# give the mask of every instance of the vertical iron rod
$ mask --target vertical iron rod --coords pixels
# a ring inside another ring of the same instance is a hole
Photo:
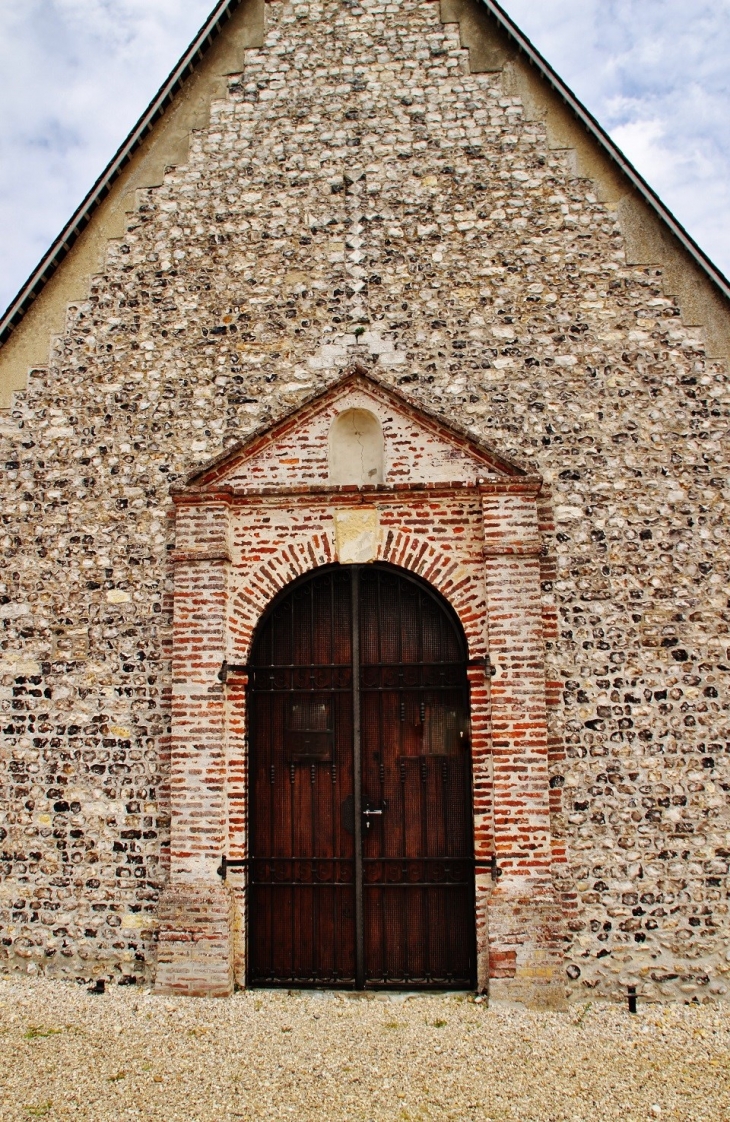
[[[362,830],[362,780],[361,755],[360,634],[359,586],[360,576],[359,566],[353,566],[351,572],[352,655],[353,742],[353,773],[355,873],[355,919],[356,941],[356,989],[363,990],[365,981],[364,954],[363,877]]]

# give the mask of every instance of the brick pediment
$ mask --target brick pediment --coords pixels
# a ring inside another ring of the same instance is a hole
[[[408,400],[405,396],[357,368],[277,422],[259,431],[188,477],[187,486],[197,491],[224,486],[240,491],[264,488],[289,489],[312,488],[455,484],[472,485],[479,481],[526,477],[526,469]]]

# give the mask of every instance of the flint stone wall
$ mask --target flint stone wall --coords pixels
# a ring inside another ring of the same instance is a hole
[[[570,933],[565,978],[570,996],[618,996],[632,980],[649,996],[686,999],[725,996],[730,952],[727,907],[730,785],[727,430],[730,395],[726,365],[707,356],[702,330],[685,323],[659,266],[630,266],[617,213],[577,171],[571,152],[552,150],[540,118],[528,115],[504,73],[472,73],[456,24],[442,24],[436,3],[269,3],[263,48],[249,50],[205,128],[193,133],[187,163],[168,169],[161,187],[138,194],[138,207],[83,301],[69,308],[65,329],[2,421],[2,523],[0,679],[2,715],[0,940],[3,969],[144,982],[155,974],[159,895],[168,876],[172,506],[168,489],[192,468],[325,385],[354,359],[494,446],[529,463],[549,484],[543,559],[547,676],[551,686],[553,837],[566,858],[557,883]]]

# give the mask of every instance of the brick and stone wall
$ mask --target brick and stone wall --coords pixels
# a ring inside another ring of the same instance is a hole
[[[540,117],[522,104],[505,72],[472,73],[457,23],[442,24],[436,3],[267,4],[264,47],[248,51],[205,127],[193,132],[187,163],[169,168],[160,187],[138,194],[138,207],[83,300],[69,307],[65,327],[0,426],[3,465],[0,672],[3,748],[0,764],[0,946],[3,970],[40,970],[72,977],[151,978],[168,950],[173,901],[160,916],[159,899],[170,877],[170,784],[182,782],[186,761],[171,752],[174,581],[188,581],[197,560],[172,561],[176,548],[170,491],[190,470],[288,410],[357,361],[420,403],[529,466],[545,480],[540,516],[543,642],[547,694],[553,889],[569,934],[564,978],[569,994],[618,996],[632,980],[653,998],[702,999],[727,993],[730,744],[727,509],[729,376],[672,293],[659,266],[630,264],[618,216],[592,181],[578,176],[571,152],[552,149]],[[227,903],[210,897],[207,931],[216,940]],[[532,901],[517,899],[503,905],[517,927]],[[530,676],[514,665],[515,683],[529,693]],[[539,566],[534,557],[514,557],[516,571]],[[538,901],[549,927],[554,902]]]

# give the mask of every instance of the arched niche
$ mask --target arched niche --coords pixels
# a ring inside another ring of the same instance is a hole
[[[384,479],[384,445],[382,429],[379,419],[369,410],[358,408],[351,408],[338,415],[332,423],[329,438],[329,478],[332,483],[341,485],[348,484],[362,485],[383,483]]]

